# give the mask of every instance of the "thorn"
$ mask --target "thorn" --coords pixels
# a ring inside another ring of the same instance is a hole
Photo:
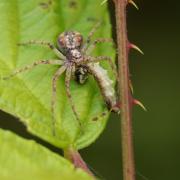
[[[103,0],[100,5],[104,5],[108,0]]]
[[[132,82],[129,78],[129,86],[132,93],[133,95],[134,93],[134,89],[132,83]]]
[[[147,111],[147,110],[143,104],[138,100],[137,99],[133,99],[133,104],[138,105],[145,111]]]
[[[132,4],[138,11],[139,9],[138,7],[133,0],[128,0],[128,3]]]
[[[137,50],[139,52],[143,55],[144,55],[143,51],[137,46],[134,44],[130,43],[129,45],[129,49],[130,48]]]

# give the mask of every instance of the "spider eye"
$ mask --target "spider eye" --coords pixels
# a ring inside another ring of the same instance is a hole
[[[82,42],[83,42],[83,38],[81,34],[77,34],[75,38],[75,39],[77,46],[81,46]]]
[[[82,43],[83,38],[81,37],[83,36],[79,35],[76,37],[76,41],[80,43]]]
[[[66,45],[65,36],[63,34],[59,36],[58,41],[59,42],[57,42],[59,47],[62,48],[64,48]]]

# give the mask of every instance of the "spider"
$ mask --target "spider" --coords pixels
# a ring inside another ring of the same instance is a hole
[[[46,64],[59,65],[58,69],[55,73],[52,78],[52,90],[51,105],[52,119],[53,133],[55,133],[55,108],[56,100],[57,82],[59,77],[65,72],[65,81],[66,93],[70,103],[73,112],[80,127],[81,123],[74,104],[72,98],[70,91],[70,81],[72,76],[74,75],[78,78],[80,78],[76,80],[83,84],[87,77],[88,73],[92,74],[96,81],[97,81],[107,105],[116,112],[116,99],[114,90],[112,86],[112,82],[107,75],[107,72],[100,66],[98,62],[103,60],[107,60],[110,64],[114,71],[113,63],[110,57],[105,56],[101,56],[95,57],[89,55],[95,47],[97,43],[106,42],[112,42],[112,39],[100,38],[93,41],[91,39],[96,30],[100,24],[99,21],[90,32],[87,38],[83,44],[83,36],[79,32],[75,31],[70,31],[64,32],[59,35],[57,39],[57,47],[50,43],[49,42],[33,40],[24,43],[20,43],[17,45],[30,45],[30,44],[46,46],[50,49],[57,55],[57,59],[44,60],[40,60],[33,63],[15,71],[4,79],[8,79],[22,72],[33,69],[35,67],[42,64]]]

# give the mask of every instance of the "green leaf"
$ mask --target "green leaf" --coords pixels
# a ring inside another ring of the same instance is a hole
[[[58,86],[56,112],[56,137],[52,133],[52,122],[50,106],[52,89],[51,88],[51,80],[53,75],[58,68],[57,66],[49,65],[40,65],[32,70],[20,74],[6,81],[1,79],[0,84],[0,108],[5,111],[19,118],[27,127],[28,131],[61,148],[65,148],[72,146],[78,149],[85,147],[94,142],[103,130],[107,121],[107,117],[93,122],[92,118],[102,113],[106,107],[97,84],[91,76],[85,85],[78,85],[72,78],[71,85],[71,91],[74,103],[83,125],[81,130],[72,111],[66,95],[64,81],[64,75],[59,79]],[[103,22],[101,26],[94,37],[103,37],[107,38],[111,37],[108,11],[106,5],[101,6],[101,0],[83,0],[79,1],[65,0],[55,0],[48,6],[41,6],[41,4],[49,1],[41,0],[30,0],[26,1],[22,0],[1,0],[0,3],[0,74],[1,77],[8,75],[17,69],[41,59],[53,59],[57,58],[51,50],[37,46],[31,46],[23,47],[17,46],[17,43],[32,40],[44,40],[56,44],[57,36],[64,31],[69,30],[78,30],[85,38],[94,25],[100,20]],[[92,55],[107,55],[113,58],[114,52],[111,45],[106,44],[102,45],[98,45],[96,49]],[[107,63],[102,63],[103,67],[110,69]]]
[[[23,180],[25,179],[30,180],[34,179],[35,180],[63,179],[64,180],[89,180],[93,178],[88,175],[80,169],[74,169],[74,166],[68,161],[58,155],[39,145],[33,141],[29,140],[25,140],[10,132],[4,131],[0,129],[0,145],[1,149],[0,158],[0,179],[4,179],[11,180],[9,179],[18,180]]]

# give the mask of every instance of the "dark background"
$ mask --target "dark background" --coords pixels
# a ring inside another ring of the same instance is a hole
[[[180,180],[180,114],[179,110],[180,98],[180,48],[179,44],[180,40],[180,2],[177,0],[172,1],[168,0],[162,1],[137,0],[136,2],[141,10],[137,11],[132,6],[128,7],[128,30],[129,40],[138,45],[144,51],[145,55],[141,56],[136,51],[131,51],[130,58],[130,65],[133,83],[135,92],[134,96],[143,102],[148,111],[144,112],[140,107],[134,107],[133,118],[133,130],[135,153],[137,180],[145,179],[154,180]],[[112,180],[122,179],[122,175],[120,127],[120,122],[115,115],[112,115],[107,127],[99,139],[91,146],[81,151],[82,156],[92,169],[103,179]],[[27,138],[33,138],[49,147],[55,151],[59,151],[47,143],[26,133],[24,127],[14,118],[0,111],[1,118],[6,120],[6,122],[0,122],[0,127],[14,131],[18,134],[22,135]]]
[[[141,180],[143,175],[150,180],[176,180],[180,179],[180,44],[180,1],[162,0],[157,1],[145,0],[140,1],[136,1],[140,9],[139,11],[132,7],[128,7],[128,30],[129,40],[136,44],[144,51],[145,55],[141,56],[136,51],[131,51],[130,58],[130,65],[134,90],[134,95],[137,99],[141,100],[146,107],[148,111],[144,112],[140,107],[134,107],[133,122],[133,131],[135,151],[135,157],[137,173],[137,180]],[[121,179],[122,175],[120,129],[120,121],[114,116],[112,116],[104,133],[97,142],[85,150],[82,153],[87,162],[106,179],[111,180]]]

